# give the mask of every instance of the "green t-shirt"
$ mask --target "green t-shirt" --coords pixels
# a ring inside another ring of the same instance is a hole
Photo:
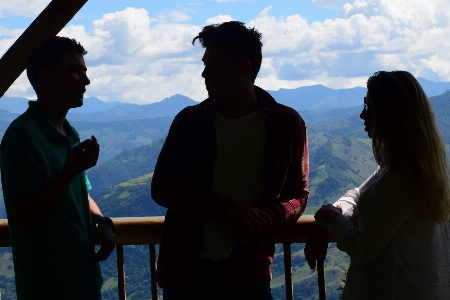
[[[263,165],[264,155],[265,131],[264,115],[260,109],[258,111],[247,116],[237,119],[230,119],[216,112],[215,122],[216,132],[216,149],[213,178],[212,193],[222,196],[241,205],[252,206],[257,203],[261,195],[263,188],[264,169]],[[231,237],[230,232],[231,223],[221,224],[211,219],[206,221],[204,232],[204,241],[201,252],[200,257],[217,261],[230,258],[229,256],[234,248],[235,244]]]
[[[78,174],[64,193],[48,214],[28,229],[23,230],[17,227],[10,213],[7,196],[28,195],[52,179],[63,167],[68,152],[79,143],[79,135],[65,119],[64,128],[68,136],[63,136],[40,111],[36,102],[30,101],[28,110],[11,123],[4,136],[1,145],[1,177],[11,240],[18,300],[35,299],[85,299],[97,289],[101,288],[103,282],[99,264],[92,261],[93,254],[89,245],[94,230],[87,195],[90,184],[84,172]]]

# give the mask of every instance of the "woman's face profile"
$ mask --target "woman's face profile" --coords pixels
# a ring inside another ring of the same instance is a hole
[[[364,130],[368,133],[369,138],[372,138],[373,126],[373,116],[369,102],[369,94],[368,92],[365,98],[364,96],[364,106],[362,111],[360,115],[360,117],[364,122],[364,126],[365,126]]]

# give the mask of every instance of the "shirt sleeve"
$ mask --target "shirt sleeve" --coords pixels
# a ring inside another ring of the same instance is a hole
[[[349,219],[354,217],[359,214],[357,205],[360,195],[371,185],[378,176],[382,170],[379,166],[376,170],[362,185],[352,190],[348,190],[345,194],[334,203],[333,206],[337,207],[337,204],[340,204],[342,209],[342,214]]]
[[[261,209],[270,215],[272,222],[272,228],[274,231],[283,229],[286,223],[295,222],[305,210],[309,194],[308,188],[309,174],[309,163],[308,142],[306,125],[302,120],[292,142],[292,161],[287,172],[285,182],[278,198],[270,205]]]
[[[92,188],[91,184],[88,177],[87,176],[85,172],[83,172],[85,180],[87,191],[90,191]]]
[[[401,228],[406,220],[410,217],[412,210],[411,200],[414,196],[411,187],[401,175],[388,171],[385,172],[379,180],[374,188],[373,195],[373,202],[369,212],[364,214],[364,218],[360,218],[360,228],[355,228],[348,218],[342,215],[337,216],[329,226],[329,231],[336,237],[337,243],[337,247],[341,250],[347,252],[351,258],[362,264],[369,264],[378,257]]]
[[[30,135],[25,129],[19,127],[8,130],[2,141],[1,148],[2,155],[1,160],[2,185],[5,195],[9,196],[18,195],[27,195],[38,189],[43,184],[44,176],[44,168],[42,165],[43,160]]]

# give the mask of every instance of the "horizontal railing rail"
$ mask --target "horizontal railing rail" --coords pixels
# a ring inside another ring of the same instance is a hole
[[[115,240],[116,246],[118,277],[118,288],[119,300],[126,300],[126,292],[125,267],[123,253],[123,245],[149,245],[150,259],[151,287],[152,299],[157,300],[157,285],[155,280],[156,264],[156,245],[160,243],[164,221],[164,217],[159,216],[155,217],[138,217],[112,218],[117,227]],[[288,226],[284,230],[274,233],[273,239],[275,243],[283,244],[285,272],[286,300],[294,300],[293,291],[290,243],[305,243],[310,232],[314,221],[314,216],[306,215],[300,217],[297,222]],[[0,247],[10,247],[10,242],[7,220],[0,219]]]

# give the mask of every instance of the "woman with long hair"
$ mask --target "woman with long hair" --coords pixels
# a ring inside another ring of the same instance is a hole
[[[445,146],[436,123],[431,104],[417,80],[407,71],[395,71],[391,72],[379,71],[367,80],[368,93],[364,100],[364,108],[360,116],[364,121],[365,129],[372,140],[373,153],[379,168],[359,187],[349,191],[335,203],[322,206],[315,215],[316,223],[305,248],[305,256],[311,268],[315,267],[316,257],[323,257],[326,252],[326,229],[335,236],[338,249],[347,252],[351,259],[342,299],[431,299],[436,300],[450,299],[450,197],[449,166]],[[349,219],[359,215],[359,227],[355,227]]]

